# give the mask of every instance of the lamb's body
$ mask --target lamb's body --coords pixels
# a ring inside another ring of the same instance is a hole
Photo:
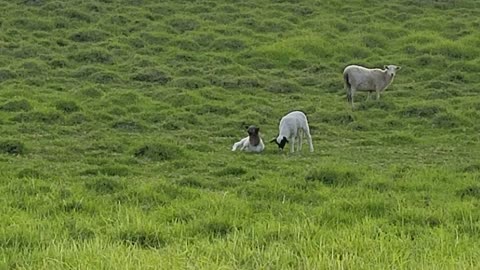
[[[262,139],[260,137],[259,143],[256,145],[251,144],[250,141],[250,137],[248,136],[233,144],[232,151],[236,151],[239,147],[241,151],[254,152],[261,152],[263,151],[265,147]]]
[[[248,126],[247,129],[248,136],[235,143],[232,148],[232,151],[236,151],[239,147],[241,151],[256,152],[261,152],[263,151],[265,147],[263,141],[260,136],[259,133],[259,128],[258,128],[254,126]]]
[[[345,68],[343,74],[345,86],[347,93],[347,100],[351,103],[353,108],[354,99],[354,95],[356,91],[368,91],[368,99],[370,96],[371,92],[375,91],[378,100],[380,97],[380,93],[384,91],[392,82],[395,76],[397,70],[401,68],[394,65],[390,65],[386,66],[384,70],[378,69],[369,69],[361,66],[355,65],[350,65]]]
[[[286,143],[290,141],[290,152],[294,152],[295,139],[298,139],[299,143],[298,147],[298,151],[300,151],[302,147],[302,136],[306,135],[310,148],[310,152],[314,151],[312,140],[309,127],[308,122],[306,115],[302,112],[298,111],[293,111],[284,116],[280,121],[279,126],[279,134],[277,138],[273,140],[282,150]]]

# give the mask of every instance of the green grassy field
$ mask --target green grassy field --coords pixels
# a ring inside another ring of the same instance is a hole
[[[304,0],[229,1],[77,0],[4,0],[0,2],[0,264],[0,269],[479,269],[480,210],[480,2],[473,0],[310,1]],[[304,110],[309,119],[316,152],[310,154],[306,145],[301,153],[281,152],[271,143],[261,155],[230,151],[232,144],[246,135],[244,125],[258,124],[265,142],[277,136],[279,119],[290,110]],[[356,110],[352,112],[343,89],[342,70],[348,63],[376,67],[391,64],[403,66],[392,84],[379,100],[366,101],[366,94],[356,94]]]

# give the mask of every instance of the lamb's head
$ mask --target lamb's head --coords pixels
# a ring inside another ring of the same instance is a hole
[[[385,71],[390,77],[394,77],[395,76],[397,71],[401,69],[401,67],[400,66],[392,65],[385,65],[384,67]]]
[[[259,128],[253,125],[248,127],[247,128],[247,132],[249,136],[249,139],[250,145],[255,146],[257,146],[260,142],[259,132]]]
[[[284,136],[280,137],[279,135],[278,137],[270,141],[271,142],[275,142],[281,150],[283,150],[285,146],[288,141],[286,137]]]

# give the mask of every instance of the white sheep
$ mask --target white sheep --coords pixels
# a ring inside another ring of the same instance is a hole
[[[247,127],[247,132],[249,136],[246,137],[235,143],[232,148],[232,151],[236,151],[240,146],[240,151],[257,152],[261,152],[263,151],[265,147],[262,139],[259,134],[259,128],[255,126],[249,126],[251,127]]]
[[[279,147],[282,151],[284,147],[287,142],[291,143],[290,144],[290,152],[293,153],[294,149],[295,140],[298,139],[299,143],[298,147],[298,151],[301,151],[302,145],[302,137],[303,133],[307,137],[310,149],[310,153],[314,151],[312,140],[308,123],[306,115],[300,111],[292,111],[286,115],[280,120],[279,127],[279,134],[277,138],[272,140],[271,142],[275,142]]]
[[[369,69],[361,66],[355,65],[348,65],[344,70],[343,74],[345,86],[347,94],[347,101],[352,103],[352,109],[354,106],[354,96],[356,91],[368,91],[367,101],[370,97],[371,92],[376,91],[376,96],[378,100],[380,97],[380,92],[383,92],[392,82],[395,76],[397,71],[401,69],[399,66],[391,65],[384,66],[384,70],[378,69]]]

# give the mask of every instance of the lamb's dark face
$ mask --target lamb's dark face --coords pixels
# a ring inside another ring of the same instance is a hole
[[[278,144],[279,148],[281,148],[283,150],[285,146],[288,141],[286,137],[283,137],[280,143]]]
[[[286,137],[283,137],[281,141],[279,142],[278,143],[277,139],[274,139],[270,142],[275,142],[281,150],[283,150],[286,144],[287,142],[288,144],[288,141]]]
[[[250,135],[248,136],[257,135],[258,137],[259,129],[258,127],[251,125],[253,126],[249,126],[247,130],[247,133]]]
[[[253,146],[257,146],[260,142],[259,133],[259,128],[255,126],[252,125],[247,128],[247,132],[249,136],[249,140],[251,145]]]

